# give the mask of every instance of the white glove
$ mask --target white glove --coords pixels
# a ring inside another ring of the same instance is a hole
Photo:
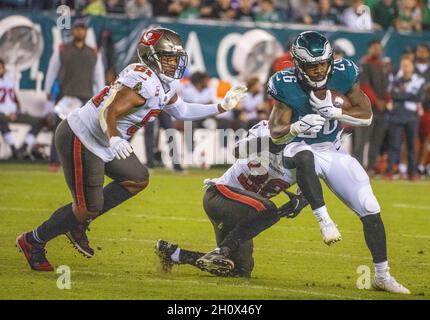
[[[129,142],[117,136],[114,136],[110,138],[109,143],[112,151],[117,159],[125,159],[131,155],[129,154],[133,153],[133,151],[132,147]]]
[[[290,129],[290,133],[295,136],[302,133],[318,133],[322,128],[323,127],[326,120],[325,118],[318,114],[308,114],[295,123],[291,124]]]
[[[228,111],[234,109],[238,104],[241,99],[245,96],[247,89],[247,87],[243,85],[235,85],[229,90],[223,99],[221,103],[221,107],[226,111]]]
[[[341,109],[334,106],[332,100],[332,95],[330,90],[327,90],[326,93],[325,99],[321,100],[316,97],[313,91],[311,91],[309,101],[312,106],[312,109],[324,117],[328,119],[338,118],[342,115],[342,111]]]

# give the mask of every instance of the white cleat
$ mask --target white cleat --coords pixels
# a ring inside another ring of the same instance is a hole
[[[406,294],[410,294],[410,290],[409,290],[405,287],[396,281],[395,278],[388,274],[388,276],[383,278],[379,278],[375,276],[373,283],[373,287],[377,290],[391,292],[391,293]]]
[[[320,224],[320,229],[323,239],[324,243],[330,246],[332,244],[342,240],[341,235],[336,225],[333,221],[328,222],[324,221],[322,221],[318,224]]]

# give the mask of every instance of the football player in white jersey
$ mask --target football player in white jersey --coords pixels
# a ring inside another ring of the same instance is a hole
[[[305,197],[287,192],[288,188],[295,183],[295,170],[285,169],[282,163],[282,152],[283,146],[271,143],[267,121],[261,121],[250,130],[246,138],[238,142],[235,151],[235,155],[238,159],[219,179],[205,180],[206,190],[203,201],[203,205],[206,213],[213,226],[218,247],[223,250],[219,259],[215,258],[213,252],[207,254],[183,249],[164,240],[159,240],[156,245],[156,252],[159,256],[162,267],[165,271],[169,271],[174,264],[188,264],[216,275],[250,277],[254,266],[253,253],[253,238],[263,231],[279,221],[281,217],[294,218],[307,204]],[[269,199],[285,191],[292,200],[279,208]]]
[[[140,39],[137,52],[140,62],[126,67],[111,86],[107,86],[82,107],[70,113],[66,119],[62,121],[56,131],[55,142],[66,180],[74,201],[56,210],[50,218],[34,230],[20,235],[16,241],[32,269],[39,271],[53,271],[53,268],[46,258],[44,247],[48,241],[61,234],[66,234],[78,250],[87,257],[93,257],[94,251],[89,245],[85,231],[90,221],[145,189],[149,182],[148,171],[135,155],[129,141],[135,132],[158,115],[162,109],[179,120],[193,120],[215,115],[235,108],[245,93],[246,87],[241,85],[233,86],[220,103],[207,105],[186,103],[176,94],[179,81],[182,77],[187,66],[188,58],[178,34],[172,30],[161,28],[155,28],[145,32]],[[104,175],[108,176],[114,180],[103,188]]]
[[[5,62],[0,59],[0,132],[6,144],[11,148],[12,158],[18,158],[19,154],[16,143],[9,126],[10,123],[23,123],[32,125],[39,121],[38,119],[28,114],[21,112],[20,104],[17,98],[15,88],[15,77],[13,73],[7,72]]]

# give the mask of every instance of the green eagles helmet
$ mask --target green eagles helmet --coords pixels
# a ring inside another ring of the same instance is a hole
[[[140,61],[145,64],[158,74],[162,81],[170,82],[176,79],[181,79],[183,76],[188,63],[188,57],[186,52],[184,49],[180,36],[175,32],[166,28],[154,28],[144,32],[140,39],[137,50],[137,54]],[[176,65],[167,62],[167,60],[174,61]]]
[[[297,74],[300,81],[312,89],[317,89],[324,88],[327,84],[333,70],[333,50],[327,38],[321,34],[315,31],[306,31],[299,34],[292,45],[291,52],[295,66],[297,70]],[[322,80],[317,81],[311,79],[305,71],[305,66],[314,64],[318,64],[328,62],[329,64],[326,75]]]

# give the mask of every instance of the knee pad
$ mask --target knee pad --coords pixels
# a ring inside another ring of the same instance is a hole
[[[376,214],[380,212],[381,212],[381,208],[379,205],[378,201],[373,193],[372,189],[369,185],[359,190],[360,211],[359,213],[361,217],[363,217],[372,214]]]
[[[121,185],[129,191],[130,193],[135,194],[136,194],[142,191],[148,186],[149,182],[149,179],[138,182],[134,181],[126,181],[120,182],[120,186]]]

